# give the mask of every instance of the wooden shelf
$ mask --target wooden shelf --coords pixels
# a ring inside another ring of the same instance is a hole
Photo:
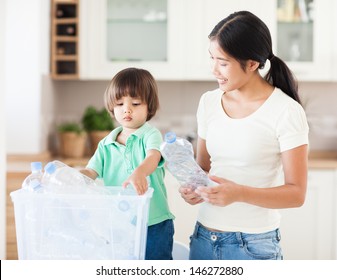
[[[78,80],[79,78],[79,35],[79,0],[51,0],[51,55],[50,59],[51,63],[51,78],[57,80]]]
[[[55,56],[58,61],[75,61],[77,60],[77,56],[75,55],[57,55]]]
[[[78,22],[78,18],[58,18],[54,20],[54,23],[57,24],[77,24]]]

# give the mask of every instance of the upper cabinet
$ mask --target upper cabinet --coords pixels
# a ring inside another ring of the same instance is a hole
[[[182,61],[182,29],[181,20],[183,16],[181,7],[184,1],[172,0],[81,0],[81,41],[80,48],[81,66],[80,77],[86,79],[109,79],[120,70],[127,67],[136,67],[148,69],[157,79],[162,80],[180,79],[183,75],[181,65]]]
[[[326,81],[332,79],[333,55],[333,35],[336,30],[332,23],[334,17],[333,14],[334,9],[332,7],[334,1],[326,0],[277,0],[277,29],[276,38],[273,39],[276,44],[276,54],[287,62],[289,67],[295,74],[299,80],[306,81]]]
[[[180,27],[184,29],[183,59],[182,64],[184,68],[184,77],[188,80],[214,80],[214,76],[211,72],[210,63],[210,56],[208,51],[209,45],[209,41],[208,36],[216,24],[221,20],[233,12],[241,10],[248,10],[260,17],[263,21],[267,23],[271,31],[275,34],[276,24],[275,18],[276,14],[276,2],[268,0],[238,0],[234,1],[230,0],[214,0],[210,1],[202,0],[184,0],[184,19]]]
[[[332,80],[334,71],[333,52],[336,39],[332,35],[337,29],[337,25],[331,6],[337,4],[332,0],[215,0],[209,1],[201,0],[81,0],[80,15],[80,79],[109,79],[120,70],[127,67],[138,67],[147,69],[159,80],[214,80],[210,70],[208,48],[208,35],[216,23],[234,11],[243,10],[249,10],[261,18],[268,26],[272,34],[274,53],[285,60],[298,79],[302,81],[323,81]]]

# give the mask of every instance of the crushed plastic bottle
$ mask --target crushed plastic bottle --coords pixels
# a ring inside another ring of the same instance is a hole
[[[57,193],[87,193],[90,189],[84,187],[89,187],[93,188],[97,187],[95,181],[80,172],[80,171],[65,164],[60,161],[55,160],[47,164],[44,169],[44,174],[41,181],[43,187],[46,192]]]
[[[22,188],[31,191],[38,191],[41,187],[41,180],[43,175],[42,168],[42,163],[40,162],[31,162],[31,174],[28,175],[25,179],[22,184]]]
[[[200,186],[215,185],[216,183],[211,181],[208,177],[206,173],[197,163],[194,158],[193,146],[190,142],[185,139],[176,136],[175,132],[169,132],[165,134],[164,142],[162,143],[160,148],[162,155],[166,161],[166,165],[171,174],[178,180],[181,186],[188,186],[194,189]]]

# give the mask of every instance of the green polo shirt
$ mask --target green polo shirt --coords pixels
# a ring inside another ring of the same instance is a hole
[[[140,164],[145,159],[147,151],[153,149],[160,151],[160,145],[162,142],[162,136],[159,130],[153,127],[148,123],[145,124],[129,136],[125,145],[116,142],[118,134],[122,131],[122,127],[117,127],[107,136],[99,142],[97,149],[95,153],[88,163],[87,168],[95,170],[99,177],[103,179],[105,186],[121,186],[122,184]],[[157,169],[150,175],[150,185],[154,190],[150,205],[149,220],[148,225],[152,225],[157,224],[165,220],[174,218],[168,207],[166,188],[164,184],[165,169],[164,168],[164,159],[162,158],[158,165]]]

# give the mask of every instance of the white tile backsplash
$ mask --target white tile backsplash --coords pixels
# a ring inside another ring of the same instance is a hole
[[[195,116],[200,96],[205,92],[213,89],[217,87],[216,82],[191,82],[171,81],[169,82],[158,82],[160,102],[160,108],[156,115],[151,122],[159,128],[164,133],[169,130],[173,130],[178,134],[185,135],[196,131],[196,121]],[[299,90],[303,105],[306,111],[310,127],[310,148],[313,150],[337,150],[337,83],[327,83],[308,82],[299,84]],[[65,119],[80,120],[85,108],[89,105],[93,105],[99,107],[103,107],[103,95],[106,87],[110,81],[56,81],[54,86],[55,96],[55,122]]]

